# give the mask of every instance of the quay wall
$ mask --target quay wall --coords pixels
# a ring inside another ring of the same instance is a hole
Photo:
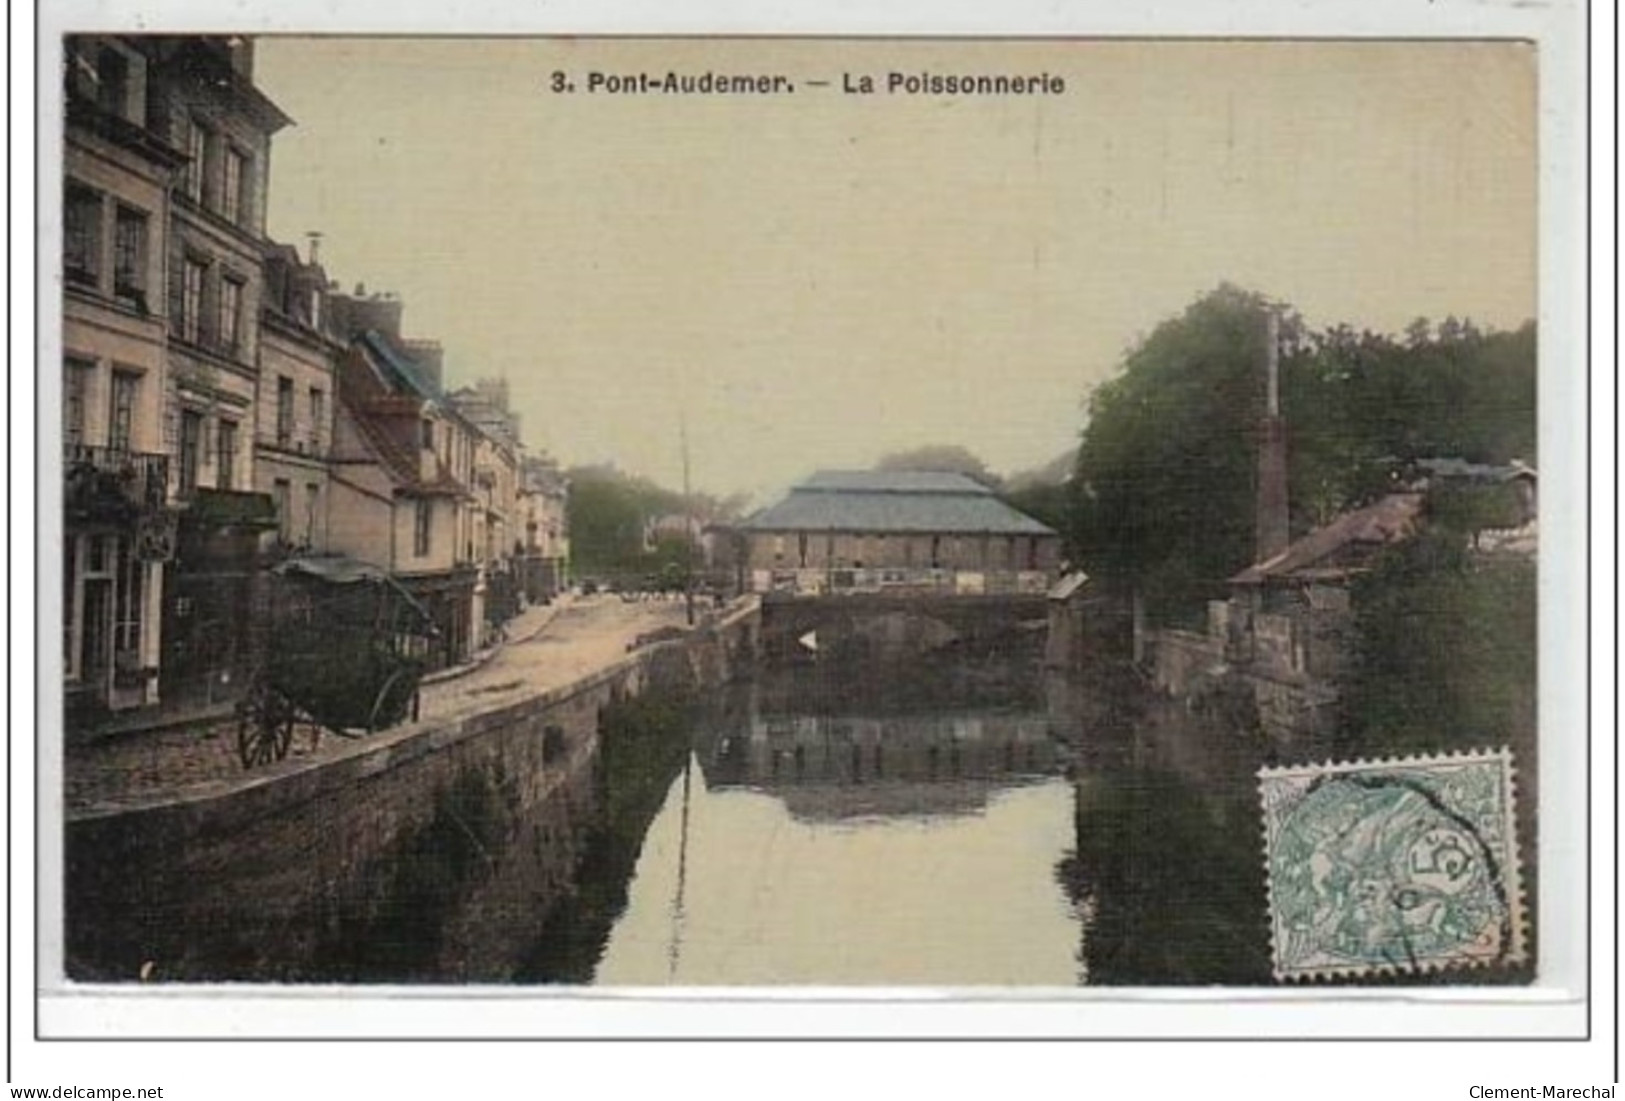
[[[1225,660],[1223,641],[1208,635],[1174,629],[1163,629],[1148,633],[1147,640],[1154,687],[1162,693],[1178,697],[1188,696],[1201,677],[1208,674]]]
[[[165,801],[83,812],[65,822],[64,968],[69,981],[502,982],[518,978],[549,913],[574,894],[576,870],[606,802],[605,740],[614,737],[615,709],[641,699],[677,699],[724,682],[757,661],[761,638],[759,608],[751,603],[680,638],[644,648],[571,684],[361,739],[333,758],[278,763],[231,783],[188,789]]]

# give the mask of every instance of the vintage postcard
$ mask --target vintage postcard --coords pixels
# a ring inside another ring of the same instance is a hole
[[[1577,864],[1541,860],[1554,792],[1581,792],[1584,728],[1554,751],[1542,724],[1583,713],[1584,669],[1540,647],[1582,603],[1546,582],[1584,561],[1571,506],[1584,451],[1541,427],[1576,404],[1586,365],[1570,312],[1543,307],[1542,52],[1530,36],[737,37],[147,32],[86,27],[42,43],[40,83],[61,139],[40,203],[54,332],[42,333],[42,464],[61,538],[43,551],[57,727],[46,729],[61,909],[42,915],[44,986],[61,994],[166,995],[249,988],[357,999],[382,991],[495,992],[557,1006],[578,995],[1041,997],[1072,1005],[1130,990],[1312,998],[1322,987],[1539,990],[1579,974]]]

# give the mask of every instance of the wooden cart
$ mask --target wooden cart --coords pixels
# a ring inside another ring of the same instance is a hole
[[[313,747],[323,731],[357,738],[417,717],[419,685],[438,637],[434,622],[423,606],[384,570],[341,555],[288,559],[266,575],[262,616],[257,617],[255,674],[237,712],[239,757],[246,769],[285,758],[297,727],[310,729]]]

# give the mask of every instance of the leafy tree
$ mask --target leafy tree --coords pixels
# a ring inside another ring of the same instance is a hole
[[[649,573],[661,563],[659,555],[648,552],[645,535],[651,520],[685,512],[684,498],[644,478],[628,475],[610,466],[578,467],[567,472],[571,485],[567,511],[575,570],[582,573]]]
[[[1079,452],[1067,522],[1048,521],[1069,533],[1086,568],[1141,587],[1154,614],[1177,615],[1222,592],[1222,582],[1253,558],[1258,432],[1264,404],[1265,299],[1223,284],[1159,327],[1127,353],[1122,373],[1095,390]],[[1418,318],[1400,338],[1341,326],[1311,333],[1289,312],[1281,325],[1281,398],[1286,427],[1292,532],[1301,534],[1392,489],[1395,462],[1448,455],[1486,464],[1535,459],[1535,329],[1532,322],[1511,333],[1485,332],[1470,322],[1448,317],[1437,325]]]
[[[1169,612],[1222,590],[1223,581],[1250,561],[1253,546],[1256,444],[1265,395],[1262,373],[1268,303],[1258,295],[1224,284],[1191,305],[1181,316],[1163,323],[1126,355],[1123,373],[1095,390],[1077,461],[1078,509],[1076,532],[1085,567],[1132,583],[1144,589],[1155,612]]]
[[[1441,517],[1425,536],[1387,552],[1374,572],[1361,580],[1354,597],[1360,646],[1347,702],[1348,733],[1362,752],[1400,753],[1510,745],[1525,761],[1533,758],[1536,725],[1537,621],[1536,567],[1533,561],[1515,557],[1476,559],[1466,554],[1464,534],[1448,526],[1452,518]]]

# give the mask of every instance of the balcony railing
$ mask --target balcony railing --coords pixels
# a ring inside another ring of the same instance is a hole
[[[64,449],[65,508],[70,516],[131,515],[162,510],[165,506],[169,459],[167,455],[146,453],[117,448],[70,443]]]

